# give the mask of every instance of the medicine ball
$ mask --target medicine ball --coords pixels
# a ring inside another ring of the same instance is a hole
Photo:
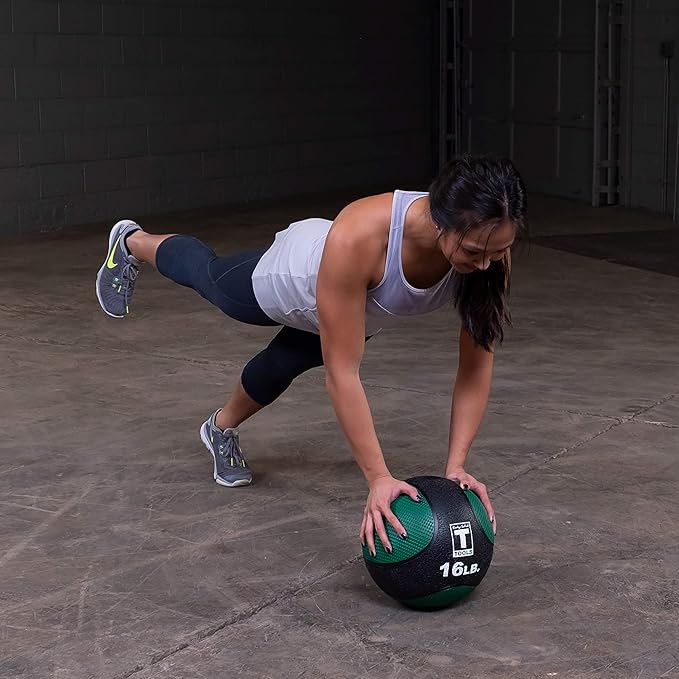
[[[471,490],[463,491],[457,483],[442,477],[419,476],[406,480],[418,490],[421,500],[417,502],[402,494],[390,506],[407,531],[407,538],[401,538],[385,520],[385,525],[393,550],[391,554],[385,550],[378,536],[374,534],[376,557],[370,554],[367,545],[363,547],[363,555],[366,566],[375,583],[388,595],[410,607],[425,610],[432,610],[446,607],[468,595],[483,579],[491,563],[494,541],[492,524],[481,501]]]

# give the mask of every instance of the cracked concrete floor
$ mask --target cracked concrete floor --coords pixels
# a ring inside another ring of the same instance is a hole
[[[210,459],[196,434],[200,424],[231,389],[244,362],[268,339],[272,330],[236,325],[191,292],[143,270],[131,317],[119,322],[102,314],[93,295],[94,276],[103,256],[108,227],[100,225],[5,241],[0,246],[0,521],[2,584],[0,588],[0,678],[194,678],[211,676],[298,679],[374,677],[621,678],[679,677],[679,466],[679,355],[677,351],[679,278],[535,246],[517,255],[513,288],[514,327],[498,354],[491,404],[467,467],[490,486],[500,529],[493,565],[477,593],[457,608],[428,614],[406,610],[380,594],[366,574],[356,538],[366,490],[339,432],[318,370],[303,377],[275,404],[242,428],[242,440],[258,481],[250,488],[229,490],[212,483]],[[451,383],[456,359],[457,323],[441,312],[382,334],[368,345],[363,377],[392,473],[401,476],[442,472]],[[275,207],[196,212],[144,220],[152,231],[191,231],[223,252],[267,244],[275,230],[304,215],[333,215],[339,204],[322,199]],[[533,226],[544,236],[588,229],[600,232],[666,228],[658,218],[631,211],[595,211],[577,204],[539,199]]]

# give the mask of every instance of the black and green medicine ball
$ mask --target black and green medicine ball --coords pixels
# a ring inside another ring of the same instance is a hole
[[[393,550],[391,554],[385,550],[375,533],[376,557],[371,555],[366,545],[362,549],[367,569],[375,582],[385,593],[409,607],[426,610],[444,608],[468,595],[481,581],[489,568],[493,554],[494,536],[491,522],[480,499],[471,491],[463,491],[456,482],[441,477],[419,476],[406,481],[418,489],[421,500],[417,502],[402,494],[391,505],[392,510],[399,519],[407,532],[407,539],[401,538],[385,520],[385,525]]]

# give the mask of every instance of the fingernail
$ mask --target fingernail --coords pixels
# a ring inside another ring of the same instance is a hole
[[[418,494],[416,497],[416,501],[419,502],[421,501],[421,498]]]
[[[373,557],[376,557],[376,551],[372,550],[370,552]]]
[[[389,554],[391,554],[393,550],[392,550],[391,546],[389,547],[387,547],[386,550]]]
[[[407,533],[408,532],[404,531],[401,533],[401,537],[404,539],[408,538],[407,537]]]

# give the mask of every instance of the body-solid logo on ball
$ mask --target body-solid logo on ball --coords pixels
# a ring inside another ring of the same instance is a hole
[[[470,521],[450,524],[453,552],[453,558],[457,558],[471,556],[474,554],[473,538],[471,525]]]

